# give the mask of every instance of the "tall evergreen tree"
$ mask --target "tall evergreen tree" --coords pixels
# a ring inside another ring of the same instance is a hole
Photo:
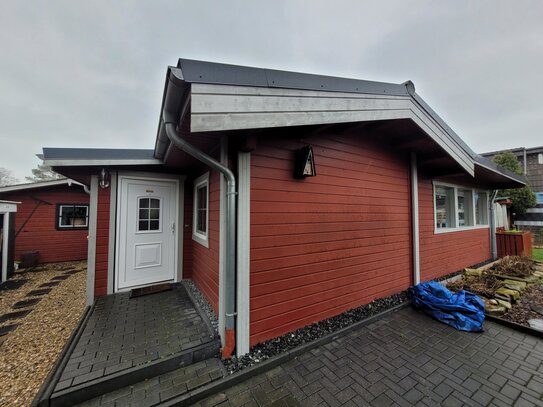
[[[29,176],[25,177],[26,180],[32,182],[37,182],[53,180],[61,179],[66,178],[61,175],[53,171],[50,167],[43,164],[38,164],[37,168],[32,169],[32,176],[28,177]]]

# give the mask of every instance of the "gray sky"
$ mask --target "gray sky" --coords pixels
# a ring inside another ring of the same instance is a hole
[[[426,1],[422,0],[378,1],[155,1],[23,1],[1,0],[0,8],[0,167],[7,167],[21,180],[40,162],[34,156],[43,146],[69,147],[153,148],[167,64],[174,65],[179,57],[399,83],[411,78],[417,91],[474,150],[479,152],[514,147],[543,145],[542,121],[543,117],[543,1]]]

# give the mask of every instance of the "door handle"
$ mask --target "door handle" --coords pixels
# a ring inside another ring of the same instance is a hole
[[[175,222],[172,222],[171,225],[171,230],[172,234],[175,234]]]

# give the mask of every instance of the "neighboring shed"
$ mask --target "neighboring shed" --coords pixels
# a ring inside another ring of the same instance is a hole
[[[12,274],[14,270],[14,248],[15,226],[15,222],[18,202],[0,200],[0,283],[6,281]]]
[[[532,232],[534,239],[534,244],[543,246],[543,146],[538,147],[528,148],[523,147],[496,151],[481,154],[485,157],[491,158],[500,153],[509,152],[515,155],[519,160],[523,169],[524,174],[527,178],[530,185],[536,196],[536,206],[528,209],[525,214],[513,214],[512,224],[519,229]]]
[[[0,188],[0,199],[20,202],[15,224],[15,260],[22,260],[22,253],[38,251],[40,263],[82,260],[87,258],[88,244],[87,240],[88,230],[89,194],[85,192],[86,187],[81,183],[68,179],[57,180],[7,186]]]
[[[412,284],[438,277],[495,257],[493,202],[494,189],[522,187],[522,178],[475,154],[417,94],[412,83],[392,84],[244,67],[181,59],[176,67],[168,67],[155,150],[44,149],[44,162],[60,173],[91,185],[88,289],[87,298],[91,304],[95,297],[158,283],[189,278],[200,288],[218,315],[224,356],[229,356],[235,346],[238,356],[247,352],[252,345],[407,288]]]

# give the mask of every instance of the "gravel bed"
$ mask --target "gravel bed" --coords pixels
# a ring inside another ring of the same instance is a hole
[[[257,345],[251,349],[249,353],[241,357],[233,357],[223,362],[229,374],[234,373],[301,345],[311,342],[328,334],[334,332],[398,305],[408,300],[407,292],[406,291],[387,297],[377,299],[366,305],[349,310],[339,315],[307,326]]]
[[[198,303],[201,308],[206,314],[216,334],[218,334],[218,319],[212,306],[211,305],[201,292],[191,280],[183,280],[184,286],[189,289],[191,293]]]
[[[11,307],[15,302],[26,299],[27,294],[52,278],[63,273],[68,266],[82,270],[52,289],[50,293],[44,295],[39,303],[31,307],[32,311],[23,318],[0,323],[0,327],[16,323],[20,324],[17,328],[2,338],[3,342],[0,346],[0,406],[29,406],[77,323],[85,307],[86,262],[71,262],[51,264],[40,267],[40,271],[17,271],[13,279],[29,279],[27,283],[18,289],[0,291],[0,315],[15,311]]]

